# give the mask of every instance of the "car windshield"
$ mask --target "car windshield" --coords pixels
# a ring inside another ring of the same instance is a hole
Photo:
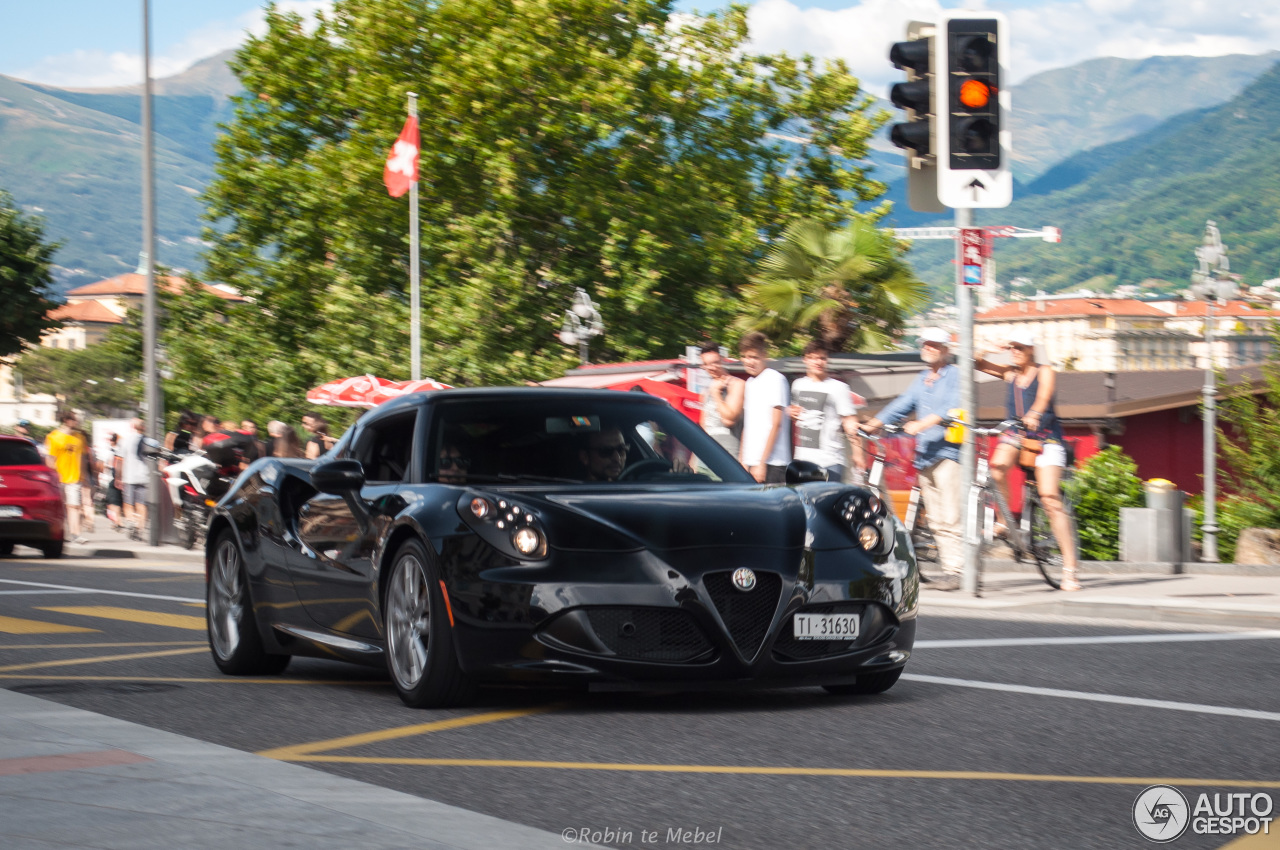
[[[580,483],[636,482],[749,483],[754,480],[733,457],[689,419],[666,404],[654,404],[619,393],[617,399],[594,397],[583,401],[567,398],[536,400],[460,399],[440,402],[432,426],[428,478],[446,483]]]

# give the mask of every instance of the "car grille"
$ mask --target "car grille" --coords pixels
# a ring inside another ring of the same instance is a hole
[[[774,655],[783,660],[809,660],[844,653],[867,640],[873,619],[865,616],[863,604],[830,604],[806,606],[800,613],[822,614],[851,613],[863,614],[859,638],[852,640],[799,640],[794,637],[793,615],[787,618],[773,647]]]
[[[688,612],[679,609],[608,607],[592,607],[585,610],[592,629],[601,642],[621,659],[673,662],[687,662],[709,653],[714,648]]]
[[[739,651],[746,659],[754,658],[767,633],[777,607],[781,592],[782,580],[778,574],[766,572],[757,573],[757,585],[750,591],[740,591],[733,586],[731,571],[708,573],[704,578],[705,587]]]

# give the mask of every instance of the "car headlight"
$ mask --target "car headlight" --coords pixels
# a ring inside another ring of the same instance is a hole
[[[866,524],[861,524],[857,530],[857,535],[860,545],[865,549],[869,551],[874,551],[878,549],[882,540],[881,532],[874,525]]]
[[[861,548],[870,553],[884,556],[886,547],[891,548],[893,541],[892,520],[889,516],[887,507],[883,499],[874,493],[864,490],[853,492],[837,504],[837,513]]]
[[[512,535],[512,542],[518,552],[529,557],[535,557],[541,554],[545,549],[545,541],[540,531],[532,526],[525,526],[517,529]]]
[[[521,559],[541,559],[547,555],[548,541],[535,511],[507,499],[473,495],[462,497],[457,506],[463,520],[487,542],[502,551]]]

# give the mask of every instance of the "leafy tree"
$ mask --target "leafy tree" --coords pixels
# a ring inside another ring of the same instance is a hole
[[[1141,507],[1144,503],[1142,484],[1138,476],[1136,463],[1116,446],[1108,446],[1085,462],[1067,486],[1074,503],[1082,558],[1092,560],[1117,560],[1119,552],[1120,509],[1126,507]]]
[[[111,329],[100,342],[82,349],[71,350],[40,347],[27,350],[17,362],[15,368],[23,377],[27,391],[57,395],[67,406],[103,416],[113,416],[135,409],[143,393],[142,371],[143,367],[142,339],[137,313],[131,312],[123,325]]]
[[[861,167],[869,137],[887,116],[867,114],[872,102],[842,63],[749,54],[745,6],[706,16],[672,15],[672,0],[439,0],[339,0],[312,30],[297,16],[269,9],[267,33],[248,41],[232,63],[247,91],[217,146],[217,177],[208,190],[209,278],[234,284],[252,303],[228,312],[229,325],[176,367],[187,384],[197,375],[228,405],[296,398],[317,383],[370,367],[391,378],[408,378],[403,295],[408,277],[408,204],[388,197],[380,182],[385,156],[401,125],[408,90],[422,97],[423,374],[453,384],[513,382],[550,375],[573,362],[573,352],[554,337],[577,286],[599,302],[607,333],[593,348],[602,359],[652,357],[731,319],[736,295],[768,242],[794,220],[843,221],[884,191]],[[349,351],[329,347],[342,333],[325,334],[327,304],[336,298],[358,307],[344,331],[364,340]]]
[[[52,278],[50,273],[51,259],[59,245],[44,242],[42,222],[26,217],[17,209],[11,196],[0,189],[0,301],[4,306],[0,313],[0,357],[16,354],[27,344],[37,344],[44,331],[57,326],[58,322],[46,318],[46,314],[53,306],[49,299]]]
[[[1225,462],[1218,467],[1229,491],[1216,507],[1216,518],[1221,530],[1219,536],[1220,558],[1233,559],[1237,536],[1246,527],[1280,528],[1280,415],[1280,355],[1276,354],[1280,339],[1280,325],[1272,328],[1272,355],[1262,367],[1263,392],[1257,395],[1247,382],[1223,401],[1219,417],[1218,442]],[[1198,521],[1195,528],[1198,537],[1201,533]]]
[[[844,228],[832,229],[821,222],[808,219],[794,222],[759,264],[757,278],[744,292],[743,312],[737,325],[743,330],[762,330],[784,350],[797,349],[803,341],[801,334],[819,337],[832,351],[887,349],[903,328],[906,318],[927,306],[930,297],[927,285],[916,279],[909,266],[901,258],[903,247],[866,217],[856,217]]]

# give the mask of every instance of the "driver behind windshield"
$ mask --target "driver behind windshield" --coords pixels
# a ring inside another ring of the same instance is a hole
[[[586,435],[586,443],[579,451],[579,459],[585,468],[588,481],[616,481],[625,467],[628,451],[628,447],[620,429],[616,426],[602,426],[600,430]]]

